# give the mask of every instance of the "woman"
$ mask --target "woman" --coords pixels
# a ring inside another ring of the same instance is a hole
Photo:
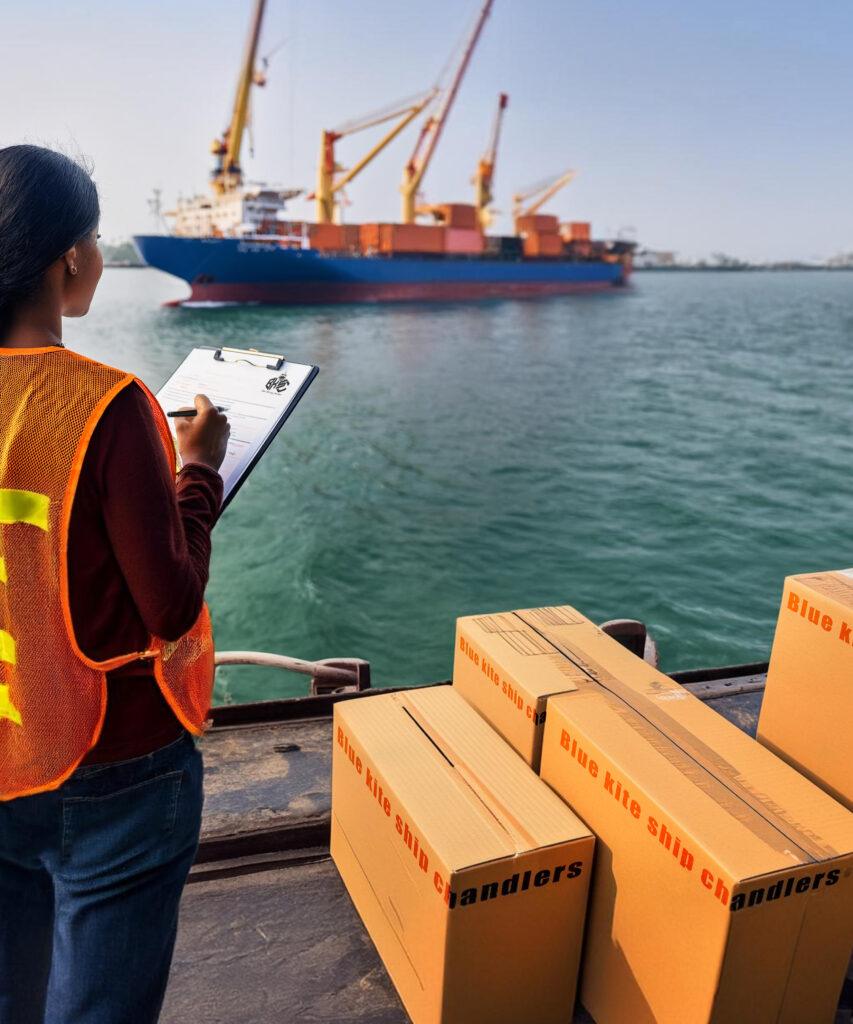
[[[174,450],[163,415],[149,391],[133,376],[65,350],[62,344],[62,317],[86,315],[104,265],[97,244],[99,207],[96,189],[87,171],[58,153],[32,145],[0,148],[0,1024],[148,1024],[159,1016],[173,950],[180,895],[197,846],[202,804],[201,761],[191,734],[202,732],[214,679],[212,639],[203,595],[208,576],[210,536],[222,499],[221,466],[229,433],[227,421],[203,395],[195,398],[197,417],[178,421],[178,446],[183,466],[176,480]]]

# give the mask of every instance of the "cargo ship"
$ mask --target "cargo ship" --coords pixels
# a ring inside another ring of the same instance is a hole
[[[264,85],[267,73],[256,66],[265,0],[256,0],[229,128],[211,146],[216,161],[208,194],[181,201],[168,215],[173,225],[170,234],[134,236],[134,244],[143,262],[189,283],[191,296],[173,305],[249,303],[271,304],[524,298],[603,290],[629,282],[634,242],[593,240],[588,222],[561,223],[557,216],[540,212],[543,205],[574,178],[572,169],[513,195],[514,235],[489,235],[495,215],[491,205],[499,136],[509,97],[500,94],[488,144],[475,172],[475,203],[420,204],[421,185],[494,0],[485,0],[448,83],[337,129],[323,132],[314,199],[315,221],[293,220],[286,207],[302,190],[245,184],[240,160],[252,88]],[[420,113],[426,116],[403,174],[401,223],[342,224],[343,190]],[[390,131],[348,170],[337,163],[334,144],[346,136],[393,121]]]

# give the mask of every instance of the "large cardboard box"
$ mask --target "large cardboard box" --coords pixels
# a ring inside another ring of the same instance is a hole
[[[847,806],[853,809],[853,760],[850,749],[853,732],[853,569],[787,577],[785,582],[758,727],[759,740]]]
[[[584,673],[514,612],[465,617],[457,619],[456,640],[453,672],[453,686],[507,741],[536,772],[539,768],[548,697],[576,689],[576,682],[585,679]]]
[[[789,766],[674,682],[625,650],[570,607],[520,611],[515,615],[582,672],[573,690],[548,700],[540,773],[596,833],[597,845],[579,996],[599,1024],[629,1021],[662,1024],[819,1024],[832,1022],[853,944],[853,815]]]
[[[414,1024],[569,1024],[572,1017],[594,840],[588,829],[449,686],[341,702],[335,707],[332,790],[332,856]]]

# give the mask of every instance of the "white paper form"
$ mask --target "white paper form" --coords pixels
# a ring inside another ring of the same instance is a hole
[[[224,461],[219,471],[224,481],[223,507],[248,473],[317,372],[317,367],[284,361],[279,369],[268,368],[272,357],[252,352],[222,351],[222,359],[214,358],[217,350],[212,348],[196,348],[190,352],[156,396],[165,413],[193,405],[195,394],[206,394],[213,404],[224,407],[231,427],[231,432]],[[170,427],[175,438],[175,417],[168,417]]]

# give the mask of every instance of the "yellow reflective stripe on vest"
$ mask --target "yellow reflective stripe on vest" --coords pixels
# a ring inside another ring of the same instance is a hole
[[[22,725],[22,720],[20,714],[11,702],[9,695],[9,688],[5,685],[0,685],[0,720],[4,719],[8,719],[17,725]]]
[[[0,524],[26,523],[48,531],[48,510],[50,502],[49,496],[30,491],[0,488]]]
[[[0,524],[22,523],[35,526],[45,531],[49,530],[48,513],[50,502],[49,496],[30,491],[0,488]],[[10,699],[8,685],[0,685],[0,720],[6,719],[19,726],[23,724],[21,715]],[[14,638],[7,631],[0,629],[0,662],[16,665],[16,647]],[[0,583],[6,583],[8,579],[4,558],[0,557]]]
[[[7,631],[0,629],[0,662],[5,662],[12,665],[16,664],[16,647],[14,639]]]

